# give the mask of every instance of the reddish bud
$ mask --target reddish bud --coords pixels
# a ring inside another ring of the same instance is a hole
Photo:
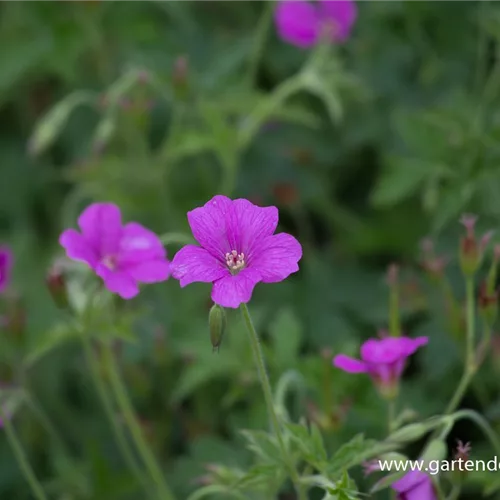
[[[478,218],[472,215],[464,215],[461,220],[466,230],[466,234],[462,238],[460,244],[460,263],[462,271],[465,276],[473,276],[478,269],[481,263],[486,245],[488,244],[492,235],[491,231],[485,234],[478,244],[475,234],[475,225]]]
[[[46,284],[56,306],[61,309],[69,309],[69,304],[66,280],[65,273],[62,265],[56,262],[49,271],[46,278]]]
[[[483,318],[490,327],[493,326],[497,316],[498,310],[498,290],[488,291],[488,287],[486,282],[483,282],[479,288],[478,303],[478,307],[479,311]]]

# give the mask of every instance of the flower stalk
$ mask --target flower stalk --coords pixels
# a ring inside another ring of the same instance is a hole
[[[174,496],[167,485],[162,472],[154,456],[146,442],[124,385],[117,366],[112,348],[109,343],[103,343],[103,354],[110,378],[110,383],[116,399],[119,408],[123,415],[128,426],[135,444],[151,477],[155,483],[161,500],[174,500]]]
[[[266,405],[273,429],[276,436],[283,460],[289,471],[290,476],[299,496],[299,500],[305,500],[305,493],[301,487],[299,475],[294,465],[290,460],[287,453],[281,428],[274,406],[272,392],[258,335],[253,324],[249,311],[244,302],[240,307],[247,329],[259,377],[264,395]]]
[[[46,496],[42,486],[38,480],[27,458],[22,445],[17,436],[14,427],[1,404],[0,406],[0,417],[2,418],[7,438],[23,474],[32,491],[33,495],[36,500],[47,500],[47,496]]]

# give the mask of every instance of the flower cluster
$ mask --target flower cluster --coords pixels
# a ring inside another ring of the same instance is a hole
[[[139,293],[138,283],[154,283],[166,280],[170,275],[179,280],[182,287],[194,282],[213,283],[212,300],[220,306],[234,308],[250,300],[255,285],[260,282],[269,283],[279,282],[298,270],[298,262],[302,256],[302,247],[294,237],[286,233],[274,234],[278,223],[278,211],[276,207],[259,207],[244,199],[231,200],[224,196],[216,196],[206,204],[188,213],[188,219],[193,235],[200,246],[187,245],[178,252],[170,264],[167,259],[165,250],[158,236],[138,223],[132,222],[123,225],[119,208],[111,203],[95,203],[86,208],[77,221],[82,232],[71,229],[64,231],[59,240],[71,259],[83,261],[102,278],[107,289],[127,300]]]

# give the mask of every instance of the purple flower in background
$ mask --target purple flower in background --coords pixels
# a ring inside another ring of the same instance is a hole
[[[139,293],[138,282],[153,283],[166,280],[169,276],[169,263],[166,257],[166,252],[158,236],[138,223],[132,222],[122,225],[120,209],[112,203],[95,203],[86,208],[77,220],[82,233],[72,229],[68,229],[61,234],[59,241],[71,259],[85,262],[102,278],[107,289],[119,295],[125,299],[130,299]]]
[[[392,488],[398,493],[397,500],[437,500],[437,496],[431,478],[423,472],[416,470],[408,473],[396,482],[392,484]]]
[[[302,248],[298,241],[292,236],[286,233],[274,234],[278,221],[278,209],[274,207],[259,207],[244,199],[231,200],[223,195],[215,197],[203,206],[188,212],[187,216],[194,237],[201,246],[187,245],[176,254],[171,265],[173,277],[180,280],[181,288],[193,282],[213,282],[211,299],[220,306],[234,308],[250,300],[255,285],[260,282],[271,283],[282,281],[291,274],[298,271],[298,262],[302,256]]]
[[[11,273],[12,265],[13,261],[12,254],[9,248],[4,246],[0,248],[0,293],[6,289],[10,282]]]
[[[361,361],[345,355],[338,355],[333,358],[333,365],[349,373],[368,373],[372,378],[375,384],[382,394],[388,397],[393,397],[397,390],[398,383],[404,369],[407,358],[428,342],[428,337],[419,337],[414,339],[407,337],[388,337],[380,339],[370,339],[361,346]]]
[[[283,0],[278,3],[275,14],[275,22],[280,37],[285,41],[293,45],[304,48],[312,47],[318,43],[322,36],[329,36],[331,43],[342,43],[348,38],[357,16],[357,10],[355,2],[351,0],[320,0],[314,3],[303,0]]]

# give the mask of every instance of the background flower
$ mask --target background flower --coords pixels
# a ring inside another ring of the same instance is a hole
[[[7,247],[3,245],[0,249],[0,293],[4,291],[8,286],[10,282],[11,276],[11,270],[13,262],[12,251]]]
[[[275,22],[280,37],[285,41],[294,45],[305,48],[313,46],[318,43],[322,35],[328,35],[331,43],[341,43],[347,39],[357,16],[357,10],[355,2],[350,0],[320,0],[316,2],[310,2],[303,0],[283,0],[278,3],[275,14]]]
[[[112,203],[95,203],[86,208],[79,218],[78,223],[81,229],[81,233],[73,229],[69,229],[63,232],[60,237],[60,243],[66,250],[68,257],[87,263],[104,281],[105,286],[125,299],[130,299],[139,293],[138,282],[153,283],[166,280],[169,275],[169,264],[166,258],[166,251],[157,235],[137,223],[133,222],[122,225],[120,209]]]

